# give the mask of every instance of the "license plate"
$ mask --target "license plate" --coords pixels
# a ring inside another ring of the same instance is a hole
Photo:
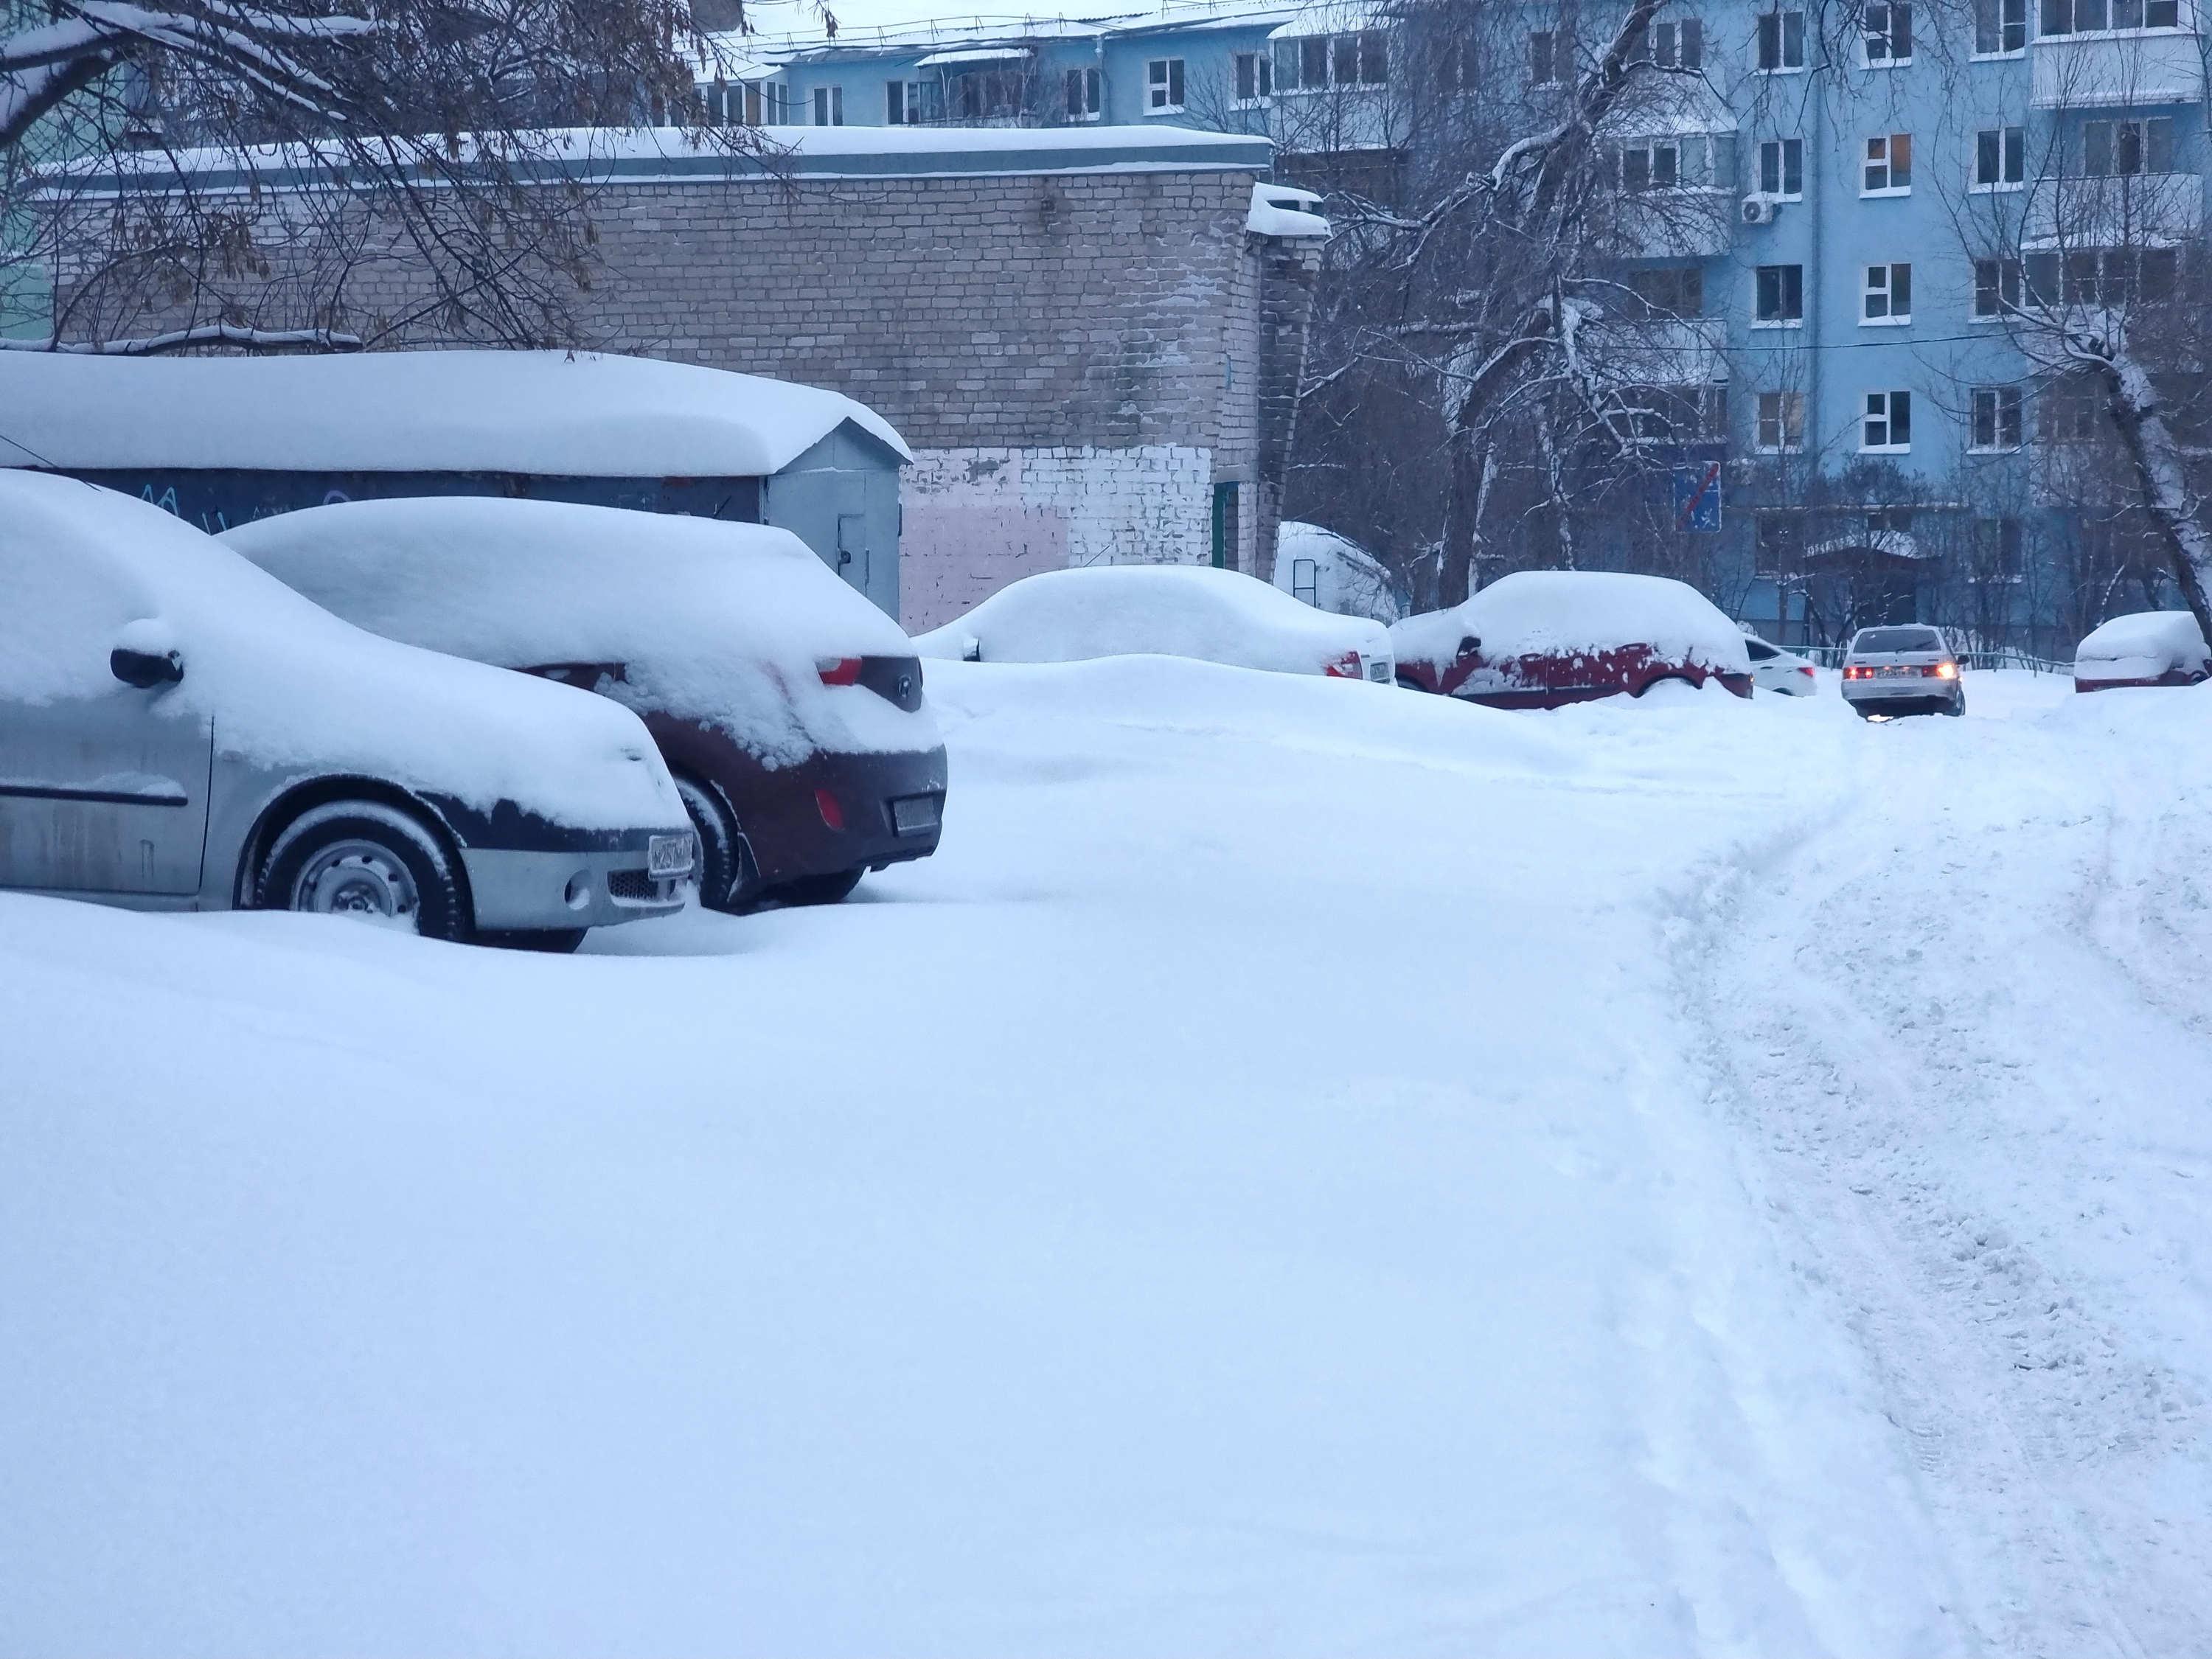
[[[895,831],[900,835],[921,834],[936,829],[939,823],[939,805],[935,796],[924,795],[892,799],[890,805]]]
[[[681,876],[690,872],[693,863],[693,836],[686,835],[655,836],[649,839],[647,874],[655,879]]]
[[[1386,682],[1389,678],[1388,668],[1382,662],[1376,662],[1370,665],[1368,677],[1370,681],[1379,683]]]

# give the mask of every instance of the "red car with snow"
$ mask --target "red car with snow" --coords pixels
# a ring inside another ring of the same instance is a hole
[[[1674,681],[1699,689],[1714,681],[1740,697],[1753,695],[1752,668],[1741,629],[1695,590],[1672,579],[1613,573],[1530,571],[1508,574],[1451,610],[1418,615],[1390,627],[1400,685],[1506,708],[1547,708],[1622,694],[1640,697],[1655,684]]]
[[[2203,683],[2212,676],[2212,653],[2192,613],[2185,611],[2133,613],[2108,619],[2079,643],[2074,669],[2075,688],[2078,693],[2126,687],[2174,687]]]

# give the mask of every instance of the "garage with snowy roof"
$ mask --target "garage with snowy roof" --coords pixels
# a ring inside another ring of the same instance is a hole
[[[338,500],[477,495],[573,501],[771,524],[793,531],[850,583],[894,617],[899,611],[900,473],[911,457],[898,431],[868,407],[836,392],[697,365],[586,352],[428,350],[296,356],[140,358],[60,353],[0,353],[0,408],[18,412],[0,434],[0,465],[56,471],[149,499],[211,532],[264,516]]]

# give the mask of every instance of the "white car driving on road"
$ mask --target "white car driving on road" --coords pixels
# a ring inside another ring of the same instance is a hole
[[[1954,716],[1963,714],[1966,707],[1961,664],[1941,630],[1927,624],[1895,624],[1858,629],[1847,650],[1841,678],[1842,696],[1863,718],[1886,719],[1902,714],[1938,713]]]

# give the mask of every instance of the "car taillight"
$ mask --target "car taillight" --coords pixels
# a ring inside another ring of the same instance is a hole
[[[833,832],[842,832],[846,826],[842,806],[835,794],[826,788],[817,788],[814,793],[818,812],[825,826]]]
[[[858,657],[823,657],[816,659],[816,665],[821,681],[824,685],[839,686],[857,684],[864,660]]]
[[[1810,665],[1803,665],[1799,667],[1797,672],[1808,678],[1815,678],[1815,668]]]
[[[1843,671],[1843,676],[1845,679],[1853,680],[1869,677],[1870,671],[1862,665],[1846,665]]]
[[[1955,678],[1958,672],[1956,664],[1949,662],[1943,662],[1927,666],[1923,671],[1926,675],[1946,679]]]
[[[1349,651],[1326,665],[1323,671],[1328,677],[1340,678],[1363,678],[1364,675],[1360,656],[1357,651]]]

